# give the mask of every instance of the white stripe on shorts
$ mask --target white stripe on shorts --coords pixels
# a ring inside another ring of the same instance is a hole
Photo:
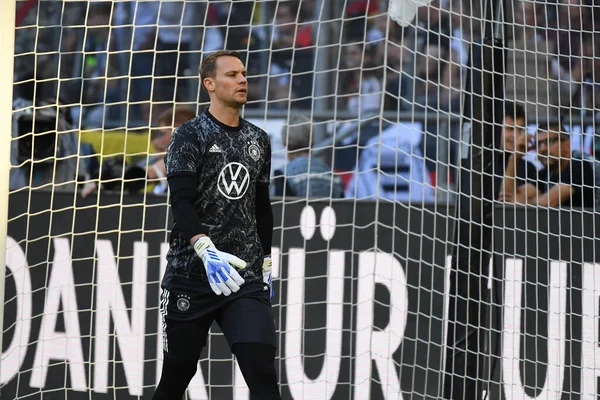
[[[168,345],[167,330],[166,319],[168,312],[169,296],[170,294],[169,290],[163,288],[162,291],[160,301],[160,309],[162,329],[163,343],[163,350],[168,353]]]

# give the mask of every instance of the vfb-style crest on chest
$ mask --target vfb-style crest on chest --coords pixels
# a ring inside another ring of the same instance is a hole
[[[248,142],[248,144],[247,151],[249,155],[254,161],[258,161],[261,157],[261,151],[257,141],[253,140],[252,140]]]

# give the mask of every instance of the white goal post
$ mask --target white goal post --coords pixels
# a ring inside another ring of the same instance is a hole
[[[11,0],[5,3],[0,18],[2,33],[0,37],[0,51],[5,55],[0,61],[0,85],[3,89],[0,95],[0,126],[3,133],[0,143],[0,160],[4,160],[0,166],[0,279],[0,299],[4,299],[6,257],[9,195],[9,180],[11,165],[10,161],[12,121],[12,108],[14,59],[10,55],[14,53],[16,2]],[[0,307],[0,352],[2,351],[3,335],[4,307]],[[2,364],[0,359],[0,375],[2,368]]]

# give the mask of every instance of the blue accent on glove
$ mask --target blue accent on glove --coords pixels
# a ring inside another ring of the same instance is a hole
[[[237,272],[236,268],[242,269],[246,267],[246,263],[237,257],[225,252],[217,250],[211,240],[207,236],[202,236],[195,241],[194,246],[195,251],[202,260],[206,271],[209,283],[215,294],[219,295],[223,294],[227,296],[238,291],[245,281]]]
[[[263,281],[269,286],[270,294],[270,299],[272,300],[274,296],[274,290],[272,282],[272,259],[269,255],[264,258],[263,265]]]

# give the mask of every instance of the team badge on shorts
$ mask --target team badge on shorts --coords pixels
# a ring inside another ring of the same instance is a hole
[[[261,154],[260,149],[257,144],[257,143],[253,141],[252,143],[251,141],[247,151],[250,156],[254,161],[258,161],[260,158]]]
[[[178,310],[183,312],[187,311],[190,307],[189,296],[183,295],[178,295],[178,298],[176,303],[177,305]]]

